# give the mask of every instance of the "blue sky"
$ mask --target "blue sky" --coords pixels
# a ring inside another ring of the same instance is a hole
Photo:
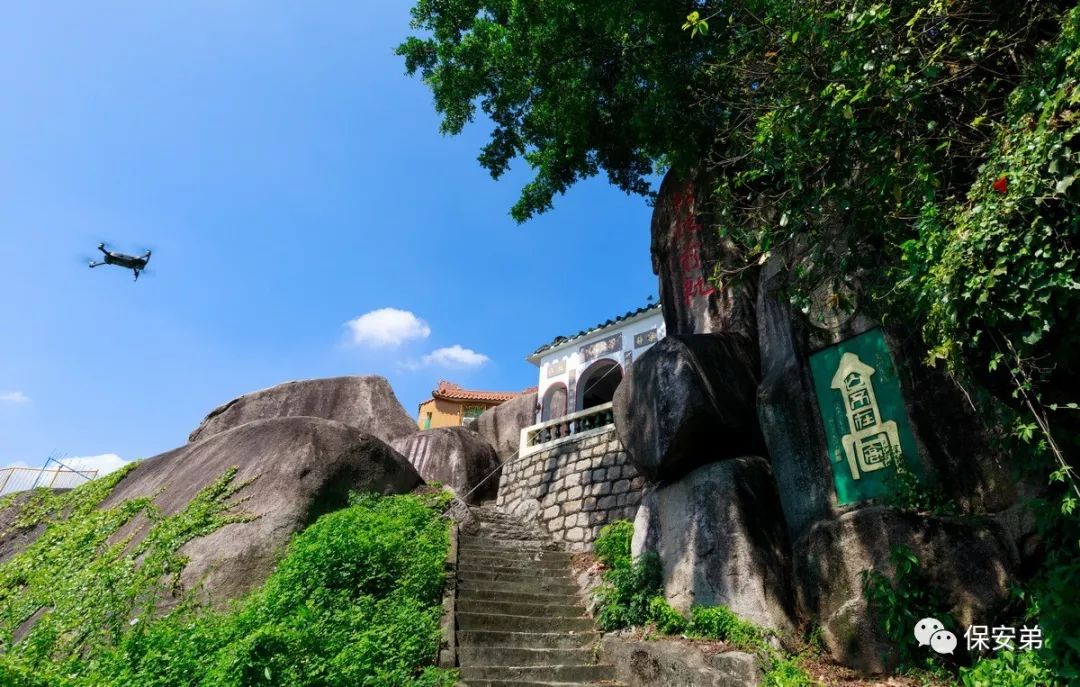
[[[476,388],[519,389],[536,383],[535,369],[523,359],[541,343],[640,306],[657,289],[648,253],[650,209],[643,198],[627,197],[598,178],[576,188],[545,216],[518,227],[507,213],[528,173],[523,164],[496,183],[475,162],[488,129],[480,122],[455,139],[441,137],[429,93],[419,80],[406,77],[393,48],[408,32],[408,2],[193,2],[3,3],[0,7],[0,87],[5,99],[0,122],[0,464],[40,464],[53,450],[73,457],[115,453],[123,459],[145,458],[181,444],[207,411],[238,394],[292,379],[367,373],[387,375],[410,414],[442,377]],[[99,240],[128,253],[153,248],[152,272],[134,284],[129,273],[116,268],[85,268]]]

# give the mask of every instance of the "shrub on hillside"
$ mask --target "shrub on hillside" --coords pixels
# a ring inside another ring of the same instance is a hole
[[[121,619],[107,626],[88,625],[80,643],[47,630],[55,625],[43,624],[0,657],[0,683],[49,687],[104,684],[137,687],[307,685],[387,687],[394,686],[440,687],[454,683],[454,673],[430,667],[437,653],[443,564],[448,546],[448,523],[439,517],[438,504],[418,496],[356,497],[348,508],[323,516],[292,540],[280,565],[261,588],[221,612],[198,606],[191,594],[172,613],[156,618],[133,597],[104,613]],[[133,563],[120,555],[79,558],[69,576],[98,575],[115,582],[114,601],[124,599],[134,590],[143,595],[154,591],[129,584]],[[0,578],[9,584],[0,594],[14,595],[10,575],[25,568],[25,555],[48,561],[51,552],[33,547],[0,566]],[[86,526],[61,520],[51,523],[52,541],[68,541],[61,533],[68,527],[82,533]],[[60,595],[52,612],[66,615],[80,606]],[[81,649],[68,655],[62,649],[77,644]]]

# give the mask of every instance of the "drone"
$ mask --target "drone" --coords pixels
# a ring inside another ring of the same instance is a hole
[[[104,243],[99,243],[98,248],[104,255],[104,260],[100,262],[91,260],[89,264],[89,268],[93,268],[104,265],[114,265],[132,270],[134,274],[134,278],[137,282],[141,271],[145,269],[151,257],[151,251],[147,250],[142,256],[133,256],[107,250]]]

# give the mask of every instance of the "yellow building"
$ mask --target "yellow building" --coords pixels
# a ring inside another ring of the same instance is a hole
[[[432,398],[419,404],[418,425],[421,429],[461,426],[466,419],[477,417],[485,411],[523,393],[527,393],[533,389],[522,392],[501,392],[466,390],[457,385],[447,381],[440,381],[437,388],[432,393]]]

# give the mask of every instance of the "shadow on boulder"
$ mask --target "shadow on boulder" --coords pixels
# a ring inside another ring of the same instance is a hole
[[[200,596],[217,606],[240,596],[263,582],[273,569],[292,535],[325,513],[344,507],[351,491],[385,494],[405,493],[424,483],[408,461],[378,438],[340,422],[310,417],[292,417],[252,421],[141,462],[116,485],[101,507],[111,507],[130,499],[150,497],[166,516],[182,510],[199,492],[232,467],[237,467],[234,485],[245,485],[235,495],[234,510],[252,516],[250,521],[227,524],[207,535],[188,542],[180,550],[189,559],[179,579],[184,590],[199,589]],[[139,541],[149,529],[149,523],[142,517],[118,534]]]
[[[498,489],[500,461],[493,447],[474,431],[461,427],[448,427],[422,431],[408,437],[393,442],[392,446],[409,460],[426,482],[438,481],[448,488],[471,505],[495,498]]]
[[[638,471],[651,481],[675,479],[705,462],[746,455],[761,455],[764,451],[755,406],[758,375],[757,343],[740,335],[710,335],[669,335],[636,360],[616,391],[613,408],[616,427],[621,440]]]
[[[716,462],[697,469],[678,481],[647,489],[635,521],[631,553],[636,557],[647,551],[656,551],[662,562],[664,595],[673,607],[686,615],[693,605],[724,606],[756,624],[776,631],[783,637],[790,637],[795,630],[789,548],[776,489],[768,462],[761,457],[741,457]]]
[[[989,625],[1009,600],[1009,584],[1014,581],[1018,564],[1016,551],[1003,527],[988,518],[935,517],[901,512],[890,508],[870,505],[816,525],[794,546],[796,573],[800,583],[800,606],[820,620],[824,643],[835,660],[865,673],[882,673],[894,668],[899,657],[896,645],[884,634],[876,615],[864,598],[860,573],[866,570],[877,570],[892,580],[896,574],[889,557],[895,546],[905,546],[916,555],[927,584],[941,594],[946,607],[960,628],[976,624]]]

